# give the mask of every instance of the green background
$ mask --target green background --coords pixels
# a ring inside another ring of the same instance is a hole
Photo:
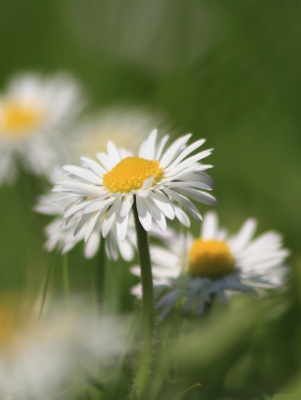
[[[276,343],[269,351],[273,353],[276,348],[284,351],[286,359],[281,368],[277,364],[282,355],[271,361],[273,378],[262,376],[253,378],[265,388],[285,384],[295,375],[301,363],[296,353],[301,354],[297,338],[300,331],[298,290],[296,285],[300,264],[301,134],[301,5],[300,1],[268,0],[203,0],[156,0],[152,1],[138,0],[0,0],[0,83],[3,88],[8,79],[17,72],[34,71],[53,73],[62,70],[71,71],[90,93],[91,109],[95,110],[121,104],[145,107],[154,112],[165,116],[161,128],[179,136],[192,131],[195,138],[206,137],[206,146],[215,148],[209,162],[215,166],[210,172],[215,182],[214,194],[219,202],[217,210],[223,225],[234,231],[251,215],[259,220],[258,232],[274,229],[284,234],[286,246],[292,250],[292,285],[285,298],[289,304],[288,309],[260,339],[264,349],[272,336]],[[32,208],[37,195],[47,187],[46,183],[28,176],[24,171],[15,185],[0,187],[0,287],[4,290],[22,286],[41,292],[49,258],[42,248],[44,243],[43,228],[50,218],[34,214]],[[107,273],[106,286],[108,307],[115,311],[133,309],[133,299],[127,290],[135,281],[125,265],[112,263]],[[82,258],[82,249],[79,245],[68,257],[71,291],[88,290],[94,280],[97,258],[87,261]],[[58,292],[62,291],[62,258],[56,255],[56,267],[52,288]],[[204,212],[209,208],[201,204],[200,210]],[[294,345],[286,347],[293,340]]]

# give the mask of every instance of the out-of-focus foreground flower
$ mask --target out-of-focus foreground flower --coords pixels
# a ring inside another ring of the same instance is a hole
[[[256,227],[256,221],[252,219],[247,220],[236,235],[228,236],[226,229],[218,229],[218,219],[216,213],[210,212],[205,215],[199,238],[195,238],[190,234],[174,234],[174,239],[170,241],[169,249],[157,246],[152,248],[154,282],[158,292],[168,290],[156,305],[163,310],[163,315],[169,312],[176,303],[182,304],[183,310],[186,312],[193,308],[197,314],[201,314],[204,310],[206,304],[212,303],[215,298],[224,304],[227,300],[226,294],[238,291],[242,292],[281,287],[284,282],[284,278],[287,268],[282,264],[290,252],[282,247],[282,236],[275,232],[268,232],[252,240]],[[140,296],[141,289],[139,284],[131,290],[133,294]],[[140,275],[139,267],[132,267],[132,274]]]
[[[107,146],[108,154],[100,153],[95,154],[101,163],[82,157],[83,167],[69,166],[63,167],[74,181],[58,182],[54,189],[55,192],[68,193],[69,198],[73,198],[74,204],[65,213],[64,218],[68,219],[80,211],[80,215],[77,226],[82,226],[89,220],[86,229],[86,240],[93,231],[98,221],[105,215],[102,227],[102,234],[105,238],[115,222],[117,226],[117,236],[122,242],[127,234],[130,212],[135,199],[140,222],[146,231],[151,231],[153,218],[162,231],[166,230],[166,217],[170,219],[178,218],[184,225],[189,226],[190,222],[187,215],[177,203],[189,212],[196,220],[201,221],[201,215],[189,198],[207,204],[216,204],[216,199],[202,190],[211,190],[214,182],[203,172],[212,166],[202,164],[198,162],[211,154],[211,150],[205,150],[187,158],[186,157],[203,144],[205,140],[200,140],[186,147],[186,143],[192,135],[187,135],[176,140],[168,149],[163,151],[169,136],[164,136],[156,146],[157,131],[155,129],[140,147],[139,156],[135,157],[129,152],[123,149],[117,149],[113,142],[109,142]]]
[[[61,132],[67,130],[84,106],[84,102],[81,89],[75,80],[67,74],[61,73],[50,77],[44,77],[38,74],[25,74],[14,77],[8,84],[6,91],[0,95],[0,182],[13,180],[17,176],[18,165],[38,175],[48,175],[49,171],[55,164],[65,162],[65,156],[68,150],[66,137]]]
[[[10,294],[1,296],[0,309],[0,399],[32,400],[51,399],[57,396],[59,392],[68,392],[73,376],[79,373],[83,376],[83,372],[88,376],[93,373],[96,363],[98,377],[100,371],[105,371],[112,363],[120,353],[123,348],[124,320],[120,321],[115,318],[103,316],[94,317],[82,302],[75,301],[72,308],[66,309],[62,303],[51,305],[43,319],[38,321],[37,314],[26,298]]]

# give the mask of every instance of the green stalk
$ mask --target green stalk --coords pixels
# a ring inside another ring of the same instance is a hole
[[[69,274],[68,261],[68,257],[66,252],[63,257],[63,280],[64,290],[65,298],[68,305],[69,303],[70,294],[69,279]]]
[[[98,306],[102,307],[104,300],[104,292],[105,284],[104,286],[105,276],[106,259],[105,242],[105,238],[101,237],[100,245],[99,258],[99,262],[97,270],[96,286]]]
[[[149,378],[151,366],[152,348],[154,324],[154,306],[153,283],[148,237],[147,233],[141,224],[139,218],[135,199],[133,210],[137,236],[137,242],[139,259],[141,271],[142,295],[142,348],[140,356],[140,361],[138,370],[136,374],[132,396],[132,400],[138,395],[138,400],[142,396],[145,386]]]
[[[41,319],[43,312],[50,283],[53,271],[55,267],[55,253],[54,253],[50,255],[45,282],[44,286],[43,291],[40,309],[38,319],[39,320]]]

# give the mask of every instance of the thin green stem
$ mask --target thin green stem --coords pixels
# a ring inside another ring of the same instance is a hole
[[[64,292],[67,303],[69,302],[70,293],[69,278],[68,258],[68,255],[66,254],[64,254],[63,259],[63,280]]]
[[[142,396],[145,386],[149,378],[151,366],[152,348],[154,324],[154,306],[153,283],[148,237],[147,233],[144,229],[140,222],[136,205],[136,198],[133,209],[137,236],[137,242],[139,259],[141,271],[142,295],[142,348],[140,356],[140,360],[138,370],[136,374],[132,395],[132,400],[138,395],[138,400]]]
[[[153,330],[154,326],[154,306],[153,283],[150,253],[149,248],[149,244],[147,232],[146,232],[141,224],[139,219],[135,201],[134,207],[133,207],[137,237],[137,242],[139,259],[141,271],[142,294],[143,312],[143,325],[147,334],[148,340],[152,339]]]
[[[52,275],[55,265],[55,261],[54,263],[55,257],[55,253],[51,254],[48,265],[46,277],[44,286],[43,291],[40,309],[38,319],[39,320],[41,319],[43,312],[48,291],[49,288]]]
[[[97,271],[96,287],[97,293],[97,301],[99,306],[103,305],[104,300],[105,278],[106,259],[105,242],[105,238],[101,237],[100,245],[99,258],[98,266]]]

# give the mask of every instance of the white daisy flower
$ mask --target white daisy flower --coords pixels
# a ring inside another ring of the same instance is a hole
[[[126,320],[103,316],[96,318],[82,302],[76,302],[76,307],[66,310],[65,304],[50,305],[42,320],[37,320],[36,308],[29,299],[23,296],[10,294],[5,296],[1,294],[0,299],[0,395],[0,399],[36,400],[57,398],[63,392],[68,390],[70,383],[70,377],[83,375],[83,369],[88,374],[95,372],[95,365],[97,365],[97,377],[101,373],[103,377],[124,348],[125,340],[125,326]]]
[[[115,144],[117,148],[131,148],[133,152],[137,151],[142,141],[146,139],[150,131],[154,125],[154,121],[155,117],[143,110],[137,109],[116,107],[104,111],[93,117],[91,117],[78,126],[77,131],[74,136],[71,146],[71,150],[77,159],[82,156],[94,159],[96,149],[100,152],[106,152],[106,145],[110,140]],[[155,120],[158,120],[157,115]]]
[[[205,140],[199,140],[187,147],[186,144],[192,134],[177,139],[164,153],[164,148],[169,136],[164,136],[158,145],[156,145],[157,130],[154,130],[142,144],[139,151],[139,155],[135,157],[123,149],[118,150],[112,142],[107,143],[108,154],[102,153],[96,153],[99,163],[87,158],[82,158],[83,167],[69,166],[64,167],[70,178],[74,178],[73,182],[58,182],[54,189],[55,192],[68,193],[70,198],[74,198],[74,204],[64,213],[64,218],[68,219],[80,211],[81,215],[78,219],[77,227],[82,225],[88,221],[85,237],[86,241],[94,229],[98,221],[105,215],[102,227],[102,236],[106,237],[114,223],[116,223],[117,236],[122,242],[126,237],[129,219],[129,213],[136,197],[136,202],[139,219],[145,231],[151,231],[153,218],[162,231],[166,230],[166,217],[170,219],[178,218],[180,222],[187,226],[191,225],[189,219],[182,207],[190,213],[197,221],[201,221],[201,216],[197,208],[188,198],[207,204],[216,204],[216,199],[203,190],[211,190],[213,183],[210,177],[203,172],[212,165],[202,165],[199,161],[211,154],[211,150],[205,150],[187,158],[189,154],[200,147]]]
[[[238,291],[242,292],[263,289],[275,288],[283,286],[286,267],[282,264],[290,252],[282,247],[282,236],[275,232],[267,232],[252,240],[256,227],[256,221],[252,219],[247,220],[236,235],[229,236],[224,228],[219,229],[217,215],[210,211],[204,217],[199,238],[195,238],[190,235],[174,234],[174,240],[171,240],[169,250],[158,246],[152,248],[153,272],[154,283],[159,291],[168,288],[168,293],[163,296],[157,305],[163,308],[163,314],[167,313],[176,302],[183,301],[184,312],[193,307],[198,314],[202,313],[206,304],[211,303],[215,297],[222,302],[226,302],[228,294]],[[140,297],[141,289],[139,284],[131,290],[133,294]],[[130,269],[135,275],[140,276],[140,270],[137,266]]]
[[[18,163],[31,172],[40,175],[48,175],[49,171],[54,164],[64,162],[67,146],[61,133],[75,118],[83,107],[82,93],[78,85],[69,75],[61,73],[49,78],[45,78],[37,74],[26,74],[17,76],[9,82],[6,92],[0,95],[0,182],[13,180],[16,176]]]

